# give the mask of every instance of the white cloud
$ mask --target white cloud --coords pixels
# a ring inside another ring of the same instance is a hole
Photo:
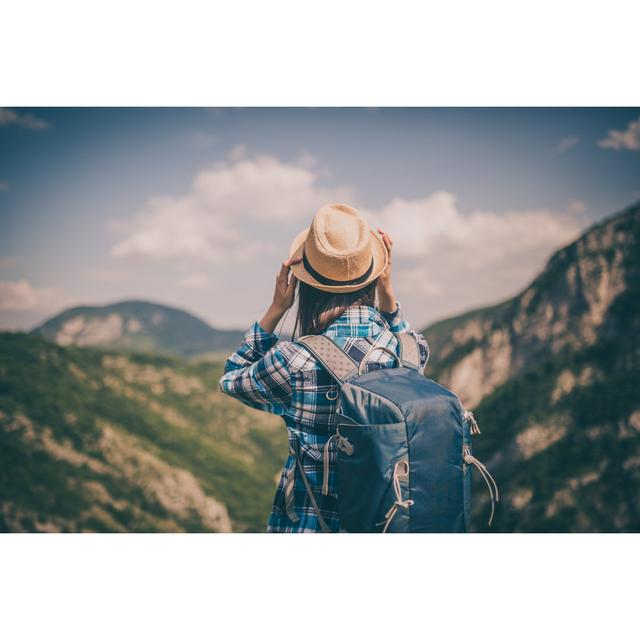
[[[439,190],[426,198],[411,200],[396,198],[380,210],[367,212],[369,220],[389,233],[394,241],[394,270],[398,291],[416,301],[437,316],[459,311],[480,304],[486,304],[517,292],[541,269],[552,251],[577,237],[585,222],[580,219],[581,208],[575,200],[565,211],[555,212],[548,209],[496,212],[478,210],[465,214],[458,209],[454,194]]]
[[[609,130],[607,137],[598,141],[598,145],[603,148],[608,148],[618,150],[624,149],[631,150],[640,150],[640,116],[638,119],[630,122],[625,131]]]
[[[17,126],[34,131],[41,131],[49,128],[50,123],[42,119],[30,114],[20,113],[12,109],[4,107],[0,107],[0,127],[5,126]]]
[[[526,211],[489,212],[478,210],[464,216],[457,208],[455,195],[445,191],[439,191],[423,199],[409,200],[397,198],[380,210],[369,212],[370,219],[391,234],[398,248],[398,254],[404,258],[413,259],[427,259],[431,256],[464,255],[466,264],[481,267],[493,264],[511,256],[518,256],[539,248],[545,250],[563,243],[578,232],[579,226],[573,218],[577,202],[571,203],[572,210],[558,213],[545,209]]]
[[[128,220],[112,222],[112,228],[126,235],[112,247],[111,255],[116,258],[139,256],[164,260],[184,259],[217,263],[237,263],[250,261],[272,244],[268,237],[269,227],[295,224],[296,230],[306,225],[317,208],[328,201],[352,201],[353,195],[350,189],[326,189],[318,186],[316,174],[309,168],[294,164],[287,164],[272,156],[262,155],[244,158],[245,148],[232,149],[233,159],[218,164],[197,174],[188,193],[183,196],[152,198],[142,211]]]
[[[113,226],[124,235],[112,248],[113,257],[160,260],[183,276],[176,281],[183,290],[200,291],[215,284],[223,300],[228,301],[239,326],[260,310],[255,308],[270,297],[273,275],[293,235],[308,224],[318,207],[328,202],[348,202],[359,208],[372,225],[386,229],[394,239],[394,281],[409,317],[421,322],[497,301],[520,290],[541,269],[553,250],[576,238],[584,224],[585,203],[575,199],[561,212],[544,208],[512,211],[459,210],[455,194],[441,190],[415,199],[397,197],[378,209],[360,207],[351,188],[323,188],[318,184],[322,169],[283,161],[270,156],[247,156],[245,151],[196,175],[188,192],[181,196],[150,199],[143,211]],[[234,263],[234,279],[227,278],[225,265]]]
[[[70,298],[58,289],[42,287],[42,288],[32,286],[25,278],[17,281],[0,281],[0,311],[23,311],[32,310],[45,311],[53,309],[68,303]]]
[[[570,149],[578,145],[580,141],[580,137],[573,135],[562,138],[557,144],[556,147],[556,153],[560,154],[564,153]]]

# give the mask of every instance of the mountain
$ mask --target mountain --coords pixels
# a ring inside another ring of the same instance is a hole
[[[36,335],[0,332],[0,531],[264,531],[279,473],[287,454],[286,433],[280,418],[248,408],[219,392],[216,385],[222,372],[220,364],[189,361],[155,355],[135,354],[56,345]]]
[[[242,332],[231,330],[220,330],[210,327],[207,323],[184,311],[166,306],[142,301],[126,301],[104,306],[71,308],[48,320],[32,331],[62,346],[74,345],[142,352],[149,352],[187,357],[220,351],[232,351],[241,340]]]
[[[119,330],[96,342],[101,348],[59,345],[38,335],[0,333],[0,531],[264,531],[280,468],[287,455],[286,432],[279,417],[251,410],[216,390],[222,364],[120,350],[130,319],[154,327],[153,312],[146,315],[91,309],[60,316],[43,335],[87,345],[80,336],[100,336],[105,319],[114,312]],[[424,330],[432,352],[427,374],[453,389],[475,414],[483,434],[474,437],[474,453],[494,474],[503,494],[491,531],[566,532],[640,531],[640,203],[592,227],[580,239],[554,254],[540,275],[520,294],[505,302],[440,322]],[[475,478],[473,526],[484,532],[489,508],[485,487]],[[156,334],[138,329],[131,334],[151,335],[153,348],[181,345],[181,331],[194,338],[189,330]],[[176,314],[156,323],[178,326],[186,314],[148,303],[124,303]],[[85,329],[67,328],[68,320]]]
[[[503,502],[494,522],[494,531],[640,531],[640,202],[590,228],[579,239],[553,255],[540,275],[520,294],[500,304],[439,322],[423,330],[433,351],[428,374],[458,393],[468,408],[473,408],[483,433],[474,440],[474,450],[494,474],[503,491]],[[485,492],[478,482],[476,489],[476,521],[481,523],[487,508]]]

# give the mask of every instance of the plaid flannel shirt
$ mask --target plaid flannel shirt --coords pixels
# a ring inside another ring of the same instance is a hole
[[[323,518],[333,532],[342,531],[337,510],[335,466],[338,450],[330,448],[328,496],[322,493],[323,469],[323,447],[336,428],[337,383],[303,346],[289,341],[278,341],[278,335],[265,331],[256,321],[247,332],[237,351],[228,358],[218,388],[249,406],[282,416],[286,425],[290,447],[297,451]],[[368,306],[351,306],[323,332],[359,363],[375,338],[379,345],[389,348],[399,355],[399,343],[395,333],[410,332],[417,336],[423,371],[429,356],[429,347],[423,336],[411,330],[408,323],[403,319],[399,302],[395,312],[386,314]],[[281,472],[266,530],[270,532],[320,532],[317,515],[298,472],[293,477],[293,508],[299,519],[294,523],[287,515],[285,500],[285,484],[290,473],[294,473],[295,456],[290,453]],[[394,359],[385,351],[375,350],[366,364],[367,370],[395,365]]]

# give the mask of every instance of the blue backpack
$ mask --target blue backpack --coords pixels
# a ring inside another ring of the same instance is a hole
[[[491,499],[490,526],[494,512],[494,503],[499,500],[498,488],[485,466],[472,455],[471,435],[480,432],[472,413],[464,410],[457,395],[421,374],[418,344],[413,334],[397,334],[400,344],[400,358],[388,348],[374,345],[358,364],[328,337],[323,335],[304,336],[298,340],[339,383],[336,432],[325,447],[325,477],[328,448],[333,440],[337,445],[337,499],[341,528],[348,532],[469,532],[470,519],[471,482],[470,467],[475,466],[487,484]],[[386,351],[396,360],[397,366],[365,372],[365,363],[376,348]],[[323,531],[330,531],[318,509],[316,501],[299,459],[297,465]]]

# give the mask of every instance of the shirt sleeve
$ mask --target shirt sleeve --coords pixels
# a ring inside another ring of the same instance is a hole
[[[413,330],[410,325],[403,317],[401,305],[397,300],[396,310],[392,312],[380,312],[382,316],[388,324],[390,329],[394,333],[409,333],[415,337],[417,341],[420,354],[420,367],[422,373],[428,361],[430,353],[428,342],[422,334]]]
[[[291,401],[291,376],[287,360],[275,345],[279,338],[276,334],[265,331],[256,321],[245,334],[240,346],[226,361],[223,375],[218,384],[219,389],[226,394],[236,398],[248,406],[279,415],[283,414]]]

